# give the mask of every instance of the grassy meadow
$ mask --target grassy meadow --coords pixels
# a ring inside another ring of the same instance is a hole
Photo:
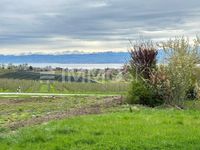
[[[124,106],[123,107],[113,108],[100,115],[91,115],[75,117],[58,121],[52,121],[35,126],[22,128],[13,132],[5,133],[7,132],[2,130],[0,146],[3,149],[11,149],[15,150],[28,149],[44,149],[48,150],[73,149],[78,149],[82,150],[91,149],[108,149],[119,150],[148,149],[199,149],[200,147],[199,143],[200,135],[200,115],[199,111],[193,110],[186,110],[182,111],[171,109],[152,109],[141,107],[134,107],[132,112],[130,112],[128,107]]]

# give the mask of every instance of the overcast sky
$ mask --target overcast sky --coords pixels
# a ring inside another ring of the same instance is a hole
[[[82,51],[86,52],[99,51],[126,51],[129,44],[128,39],[134,40],[141,36],[152,39],[161,40],[178,35],[184,35],[192,37],[200,33],[200,0],[0,0],[0,54],[23,53],[33,53],[37,52],[46,53],[51,53],[67,51]]]

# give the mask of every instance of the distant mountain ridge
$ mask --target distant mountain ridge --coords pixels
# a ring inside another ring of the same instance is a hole
[[[113,63],[120,64],[129,62],[130,56],[128,52],[100,52],[98,53],[93,53],[67,54],[60,54],[56,55],[50,54],[40,54],[20,55],[0,55],[0,63],[53,63],[72,64],[94,64]]]

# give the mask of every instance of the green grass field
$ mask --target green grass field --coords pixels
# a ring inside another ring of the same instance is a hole
[[[0,149],[5,150],[37,149],[55,150],[59,149],[110,149],[121,149],[125,150],[140,149],[199,149],[200,129],[200,101],[190,101],[185,104],[185,110],[178,110],[170,108],[148,108],[140,106],[133,106],[130,112],[130,106],[123,104],[110,105],[117,101],[112,97],[103,97],[71,96],[69,97],[36,97],[0,98]],[[192,105],[196,105],[196,108],[192,109]]]
[[[162,110],[158,109],[136,108],[132,113],[128,112],[128,108],[124,108],[122,112],[116,112],[99,115],[92,115],[77,117],[56,121],[49,122],[38,126],[23,128],[15,132],[1,135],[0,145],[1,149],[14,149],[12,150],[30,149],[30,148],[35,150],[40,149],[52,150],[77,149],[81,150],[92,149],[98,150],[99,149],[127,150],[140,149],[170,149],[168,150],[177,149],[200,149],[199,141],[200,137],[200,115],[199,111],[181,111],[170,109],[166,109]]]

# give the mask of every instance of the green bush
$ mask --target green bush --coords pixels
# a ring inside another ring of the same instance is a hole
[[[147,105],[153,107],[159,105],[163,103],[163,99],[160,96],[155,87],[151,82],[151,77],[154,71],[157,70],[156,62],[156,57],[158,53],[157,49],[155,48],[155,44],[152,42],[150,42],[146,41],[148,42],[143,42],[132,46],[130,53],[131,58],[130,63],[130,72],[133,78],[132,85],[128,95],[128,103],[133,104],[138,104]]]
[[[171,39],[166,42],[162,42],[162,49],[164,50],[166,58],[165,57],[166,63],[162,66],[156,65],[156,61],[157,51],[153,43],[143,43],[138,46],[133,45],[133,49],[131,51],[130,71],[133,78],[131,91],[130,89],[129,94],[129,103],[133,104],[134,103],[146,105],[151,106],[155,106],[164,103],[172,105],[176,105],[181,106],[186,99],[194,99],[199,96],[197,86],[198,88],[199,83],[196,70],[197,66],[200,62],[200,50],[199,48],[200,44],[200,40],[198,37],[193,40],[193,44],[190,43],[190,40],[184,37],[177,37],[173,40]]]
[[[130,90],[129,91],[127,100],[129,104],[139,104],[146,105],[152,107],[153,107],[163,104],[164,102],[158,95],[156,92],[157,91],[145,82],[140,80],[141,81],[137,80],[139,81],[135,80],[133,80],[131,86]]]
[[[193,45],[191,45],[189,39],[188,39],[184,37],[180,38],[175,38],[174,40],[170,40],[164,43],[163,44],[163,48],[168,56],[169,56],[167,59],[168,61],[166,69],[167,76],[168,76],[171,93],[170,98],[168,101],[170,104],[181,105],[183,104],[184,100],[185,100],[189,98],[194,98],[194,89],[196,82],[196,77],[194,77],[195,70],[196,66],[200,61],[199,48],[199,43],[197,39],[195,40]]]

